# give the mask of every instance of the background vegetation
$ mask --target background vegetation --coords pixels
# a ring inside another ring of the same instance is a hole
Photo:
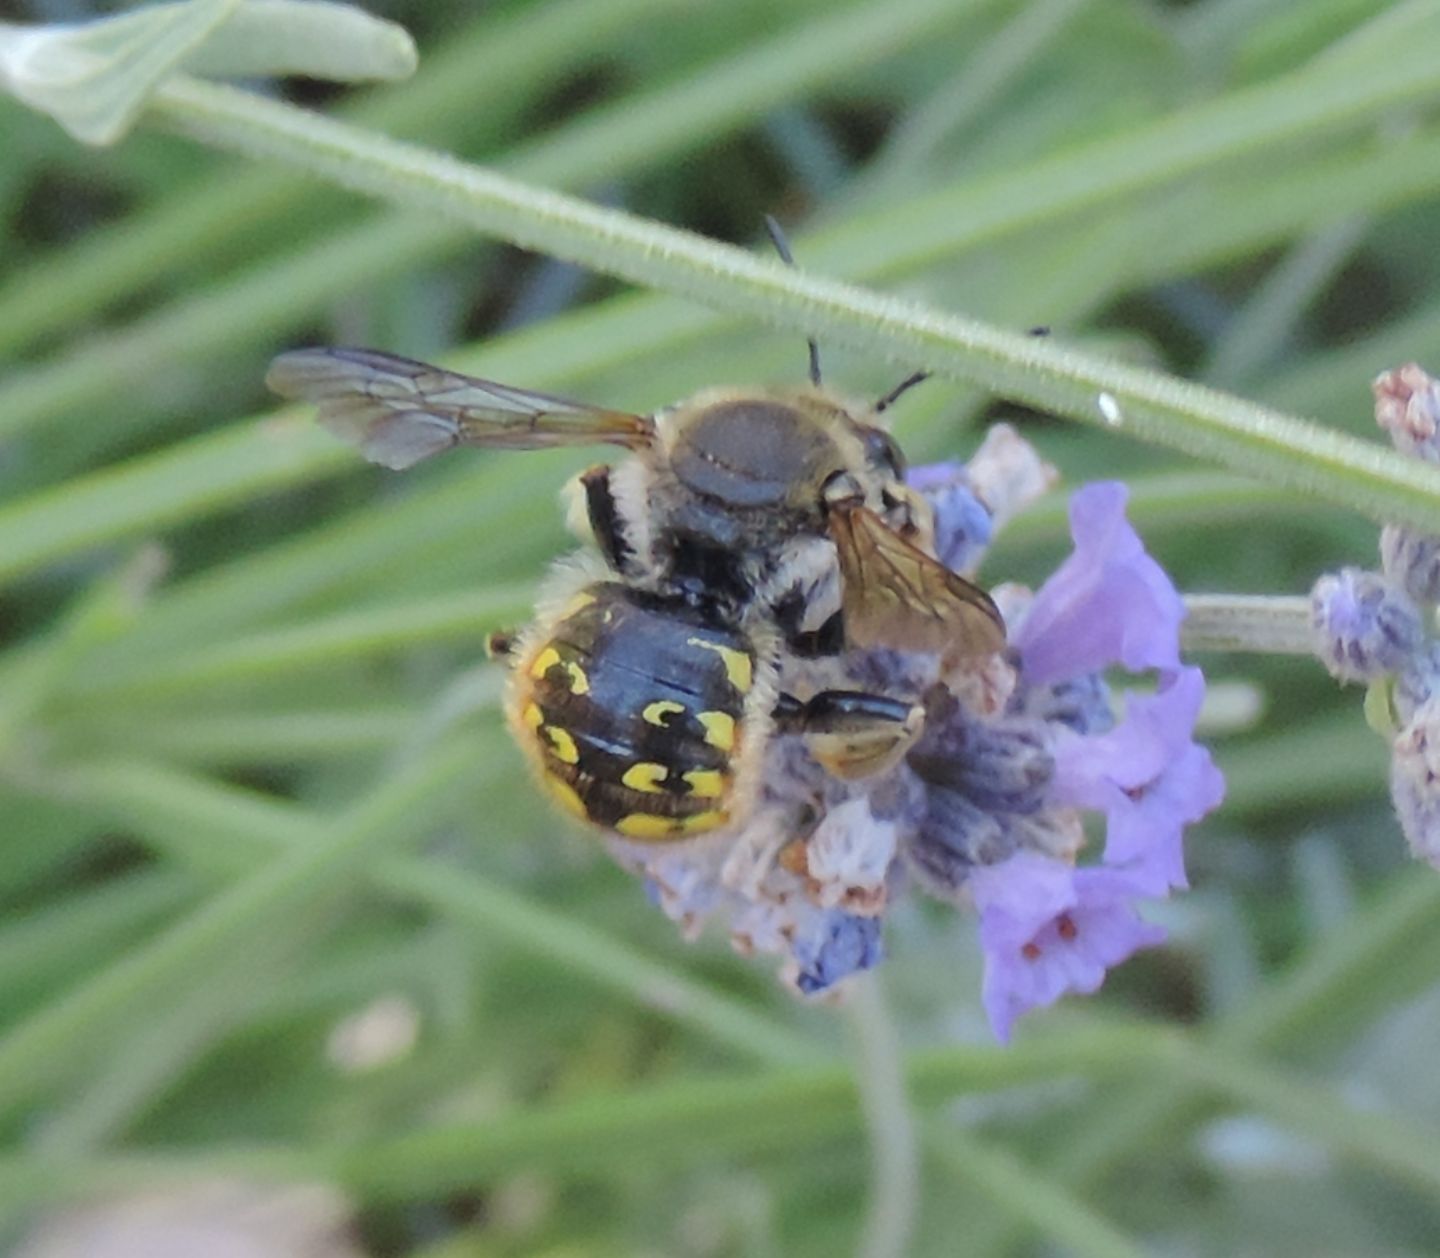
[[[0,1214],[11,1235],[65,1200],[214,1173],[334,1183],[351,1195],[362,1242],[379,1255],[822,1255],[854,1248],[872,1176],[844,1015],[798,1005],[717,939],[687,947],[631,883],[537,800],[494,710],[499,677],[477,662],[485,632],[523,617],[534,582],[566,541],[552,493],[583,455],[460,456],[397,478],[366,468],[297,413],[275,414],[260,382],[270,354],[298,342],[371,343],[514,382],[643,411],[710,383],[795,379],[804,371],[803,340],[613,281],[144,128],[114,150],[84,150],[39,116],[0,100],[0,1026]],[[1372,375],[1412,358],[1440,368],[1440,65],[1386,78],[1435,31],[1436,4],[1358,0],[845,0],[523,0],[396,3],[383,10],[416,33],[423,61],[413,81],[364,93],[300,84],[291,97],[514,174],[730,241],[756,243],[764,211],[789,223],[805,267],[1194,378],[1368,437]],[[928,1131],[915,1253],[1433,1253],[1439,1226],[1439,881],[1407,858],[1386,801],[1384,749],[1347,693],[1306,660],[1211,656],[1213,745],[1231,783],[1227,804],[1191,840],[1192,894],[1169,907],[1174,943],[1125,967],[1100,998],[1035,1017],[1008,1052],[987,1045],[970,920],[932,905],[892,917],[886,1003]],[[1141,532],[1184,589],[1301,594],[1321,570],[1374,559],[1375,525],[1335,506],[936,381],[906,398],[897,429],[914,460],[964,455],[991,417],[1017,421],[1070,481],[1129,479]],[[1061,496],[1013,525],[987,564],[988,579],[1039,580],[1065,548]],[[895,382],[895,364],[829,347],[828,379],[864,397]],[[415,1044],[371,1069],[348,1047],[364,1010]],[[8,2],[0,17],[80,17],[83,4]]]

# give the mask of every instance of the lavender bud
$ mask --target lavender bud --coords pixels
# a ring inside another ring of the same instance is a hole
[[[1393,703],[1396,716],[1403,727],[1411,722],[1419,709],[1440,693],[1440,643],[1430,641],[1407,659],[1397,675],[1393,692]]]
[[[954,484],[928,495],[934,510],[936,555],[952,571],[961,572],[968,571],[977,566],[993,535],[994,527],[990,512],[964,484]]]
[[[816,994],[857,972],[871,968],[883,959],[883,945],[881,937],[881,920],[877,917],[862,917],[834,910],[818,918],[811,929],[800,931],[794,939],[791,957],[795,967],[793,980],[798,990],[807,995]]]
[[[1315,652],[1335,678],[1344,681],[1369,681],[1398,671],[1425,640],[1420,614],[1407,594],[1380,574],[1353,568],[1321,576],[1311,591]]]
[[[1411,597],[1419,602],[1432,604],[1440,600],[1440,537],[1419,533],[1401,525],[1386,525],[1381,532],[1380,551],[1384,573],[1400,584]]]
[[[1114,727],[1115,721],[1109,687],[1100,673],[1092,672],[1045,686],[1023,687],[1011,704],[1012,712],[1046,721],[1054,721],[1082,735],[1103,734]]]
[[[903,769],[898,772],[882,775],[868,784],[867,796],[871,813],[878,822],[895,822],[904,827],[913,827],[919,824],[928,807],[927,789],[917,776]]]
[[[1394,740],[1391,770],[1391,794],[1399,822],[1414,855],[1440,869],[1440,702],[1433,701],[1422,706]]]
[[[927,696],[927,726],[915,748],[907,755],[907,764],[926,782],[961,794],[986,811],[1030,813],[1040,809],[1055,768],[1043,722],[1028,717],[1012,717],[989,721],[978,720],[938,689]]]
[[[829,810],[811,836],[806,847],[806,870],[813,883],[812,898],[823,908],[841,907],[865,915],[881,913],[886,903],[886,878],[896,850],[898,828],[894,822],[877,821],[867,799],[857,797]]]
[[[1015,845],[996,817],[978,807],[956,792],[935,787],[928,792],[929,808],[920,826],[908,836],[903,849],[910,870],[927,890],[940,897],[953,897],[977,865],[996,863],[1011,854]]]
[[[1440,460],[1440,384],[1417,364],[1411,363],[1380,375],[1372,383],[1377,424],[1387,433],[1398,450],[1432,462]]]
[[[1056,469],[1041,458],[1033,446],[1010,424],[1000,423],[990,427],[981,445],[966,464],[966,473],[969,486],[992,515],[997,529],[1054,486],[1059,478]]]

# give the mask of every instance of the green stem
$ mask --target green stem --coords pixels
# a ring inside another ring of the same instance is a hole
[[[955,24],[993,0],[875,0],[827,15],[822,21],[799,21],[784,35],[772,35],[677,82],[631,96],[573,120],[554,132],[508,150],[503,164],[514,176],[542,184],[576,188],[629,175],[724,135],[771,107],[867,66]],[[117,383],[147,380],[162,364],[231,352],[266,329],[291,326],[305,313],[354,288],[359,280],[403,273],[462,247],[470,238],[462,221],[406,216],[377,218],[248,269],[227,284],[168,306],[104,339],[15,374],[0,389],[0,434],[9,435],[113,399]]]
[[[332,475],[347,462],[334,441],[316,441],[309,457],[298,447],[285,462],[269,460],[269,477],[219,485],[214,471],[272,455],[277,423],[261,422],[186,441],[172,450],[127,461],[0,509],[0,580],[97,543],[145,532],[166,521],[203,514],[261,492]],[[1186,191],[1192,226],[1178,233],[1170,212],[1156,213],[1135,242],[1127,226],[1125,255],[1104,254],[1106,284],[1140,283],[1282,240],[1324,207],[1371,210],[1422,194],[1434,186],[1433,172],[1440,169],[1440,142],[1425,135],[1384,149],[1304,164],[1296,183],[1289,169],[1259,187],[1247,181],[1249,211],[1239,218],[1218,212],[1241,192],[1235,177]],[[580,387],[581,378],[627,355],[675,356],[715,335],[724,323],[718,316],[669,298],[650,295],[614,299],[457,356],[456,366],[491,378]],[[951,252],[977,246],[996,230],[986,196],[975,196],[968,187],[896,207],[885,219],[866,217],[807,240],[807,255],[820,265],[873,276],[937,262]],[[373,507],[336,527],[345,537],[328,539],[336,563],[294,584],[274,578],[269,560],[249,557],[253,572],[217,621],[186,620],[201,633],[257,615],[299,589],[328,587],[334,573],[376,547],[383,508]],[[1397,361],[1428,334],[1425,325],[1397,326],[1391,347],[1368,345],[1348,366],[1303,390],[1301,405],[1322,405],[1385,360]],[[1326,499],[1295,491],[1259,493],[1233,480],[1225,501],[1268,513],[1302,510],[1325,520]],[[453,493],[447,509],[459,520],[483,511],[490,496],[514,499],[517,485],[507,462],[503,477],[474,472],[475,496]],[[387,238],[388,251],[363,251],[339,268],[313,268],[329,273],[378,274],[400,256]],[[1193,476],[1193,491],[1173,500],[1188,519],[1204,519],[1206,476]],[[441,505],[434,491],[409,502],[408,514],[437,513]],[[105,369],[75,361],[71,369],[109,387]],[[1020,197],[1033,182],[1028,169],[1007,184]],[[1001,544],[1029,529],[1029,515],[1011,524]],[[1159,270],[1133,262],[1135,256],[1171,258]],[[2,417],[15,414],[12,396],[0,387]],[[1131,160],[1144,170],[1150,145],[1138,144]],[[1085,305],[1100,299],[1091,265]],[[409,218],[372,225],[377,229],[416,225]],[[1052,218],[1068,213],[1068,204],[1052,198]],[[309,545],[304,541],[277,548],[287,553]]]
[[[1315,657],[1315,639],[1311,624],[1311,606],[1309,598],[1294,596],[1189,595],[1185,596],[1186,618],[1181,628],[1183,646],[1188,651],[1234,651]]]
[[[872,1169],[870,1197],[862,1238],[856,1252],[862,1258],[904,1258],[918,1213],[920,1157],[910,1101],[906,1093],[905,1067],[898,1035],[883,993],[881,974],[872,971],[854,980],[846,1006],[854,1036],[860,1105],[869,1135]]]
[[[1285,484],[1322,494],[1374,517],[1440,531],[1440,471],[1386,450],[1193,384],[1111,363],[946,313],[800,273],[729,247],[522,184],[481,168],[368,134],[278,103],[186,79],[164,85],[148,108],[150,119],[204,141],[299,166],[361,191],[441,213],[487,233],[701,301],[965,378],[1038,407],[1124,431]],[[1407,49],[1391,58],[1384,75],[1327,76],[1323,106],[1315,104],[1315,74],[1291,76],[1306,89],[1298,97],[1290,80],[1233,94],[1206,111],[1203,131],[1184,116],[1171,120],[1172,165],[1190,170],[1210,159],[1218,146],[1257,148],[1256,137],[1309,131],[1319,119],[1336,126],[1436,91],[1440,70],[1423,49]],[[1101,149],[1087,174],[1096,199],[1114,195],[1126,172],[1112,168]]]

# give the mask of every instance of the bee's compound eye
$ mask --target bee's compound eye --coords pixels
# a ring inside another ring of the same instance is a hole
[[[854,475],[845,471],[838,471],[829,476],[822,486],[822,501],[827,509],[835,509],[862,506],[865,500],[864,490]]]
[[[905,466],[904,455],[890,434],[882,429],[874,427],[866,427],[862,437],[868,459],[873,465],[886,469],[898,478],[903,477]]]

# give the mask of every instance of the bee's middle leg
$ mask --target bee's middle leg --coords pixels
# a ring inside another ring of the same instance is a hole
[[[918,738],[924,724],[924,710],[921,704],[857,690],[825,690],[804,701],[782,693],[773,712],[777,732],[800,734],[813,758],[831,775],[843,779],[857,779],[885,772],[896,765]]]

